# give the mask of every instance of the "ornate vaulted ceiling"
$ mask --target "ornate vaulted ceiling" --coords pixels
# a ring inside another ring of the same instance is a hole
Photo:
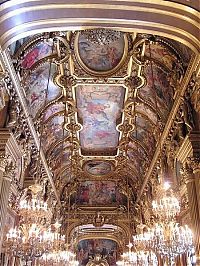
[[[145,195],[151,198],[153,193],[153,182],[158,182],[156,178],[146,183],[146,177],[151,168],[156,169],[156,154],[159,150],[160,141],[167,128],[170,118],[181,95],[181,87],[194,56],[193,52],[186,46],[176,41],[155,35],[129,33],[99,28],[99,29],[80,31],[54,32],[35,35],[18,40],[10,46],[10,53],[25,96],[29,115],[34,123],[47,164],[52,174],[52,179],[62,206],[61,211],[57,216],[62,217],[67,229],[74,241],[79,242],[78,255],[82,265],[86,265],[89,257],[83,258],[85,250],[92,246],[102,252],[105,245],[110,256],[110,265],[115,265],[116,259],[115,252],[126,239],[120,236],[128,234],[129,221],[127,206],[131,206],[133,220],[136,224],[138,215],[136,205],[145,187]],[[35,165],[36,161],[33,157],[32,163],[29,175],[36,173]],[[98,237],[95,243],[91,238]]]

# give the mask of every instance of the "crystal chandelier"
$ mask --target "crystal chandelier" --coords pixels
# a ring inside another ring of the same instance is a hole
[[[47,205],[39,196],[39,192],[41,192],[42,188],[38,183],[34,185],[29,187],[31,194],[30,195],[26,195],[25,199],[21,200],[19,204],[19,211],[20,217],[19,224],[16,228],[11,228],[7,234],[4,243],[5,248],[7,253],[11,254],[12,256],[19,257],[23,260],[28,261],[41,256],[44,252],[48,250],[49,246],[48,237],[47,239],[48,233],[47,229],[52,214]]]
[[[172,221],[168,223],[157,223],[153,229],[152,230],[152,242],[151,240],[152,249],[157,253],[161,255],[166,258],[169,265],[174,265],[175,257],[179,255],[184,253],[189,252],[193,249],[193,239],[192,232],[187,225],[181,226],[177,223],[174,221]]]
[[[42,200],[38,194],[42,191],[42,187],[38,184],[34,184],[33,186],[29,186],[29,190],[31,191],[31,195],[26,195],[25,199],[22,199],[19,204],[19,213],[23,222],[23,223],[32,224],[38,224],[38,226],[41,226],[41,224],[47,224],[50,222],[52,215],[51,211],[48,207],[47,203]]]
[[[192,251],[193,245],[193,239],[192,232],[187,225],[181,226],[176,222],[176,217],[180,212],[180,207],[178,199],[174,196],[172,191],[168,192],[163,190],[163,194],[161,198],[156,200],[152,202],[153,208],[153,212],[159,221],[157,222],[153,228],[149,229],[149,245],[152,250],[164,257],[169,265],[174,265],[175,257],[181,254]]]
[[[134,251],[136,252],[130,251],[132,252],[126,252],[122,254],[122,260],[118,261],[117,264],[119,266],[157,266],[158,264],[156,254],[151,251]]]
[[[51,226],[45,233],[45,240],[48,244],[48,252],[53,253],[51,252],[56,252],[65,250],[65,235],[60,234],[59,231],[61,224],[57,222],[55,224],[51,225]],[[52,229],[53,226],[53,231]]]
[[[53,265],[58,264],[59,264],[59,266],[63,265],[66,266],[78,266],[79,262],[75,260],[76,255],[70,251],[64,250],[62,251],[54,251],[50,253],[44,253],[40,259],[39,260],[40,265],[45,265],[45,266],[53,264]]]
[[[45,231],[41,231],[40,228],[38,228],[36,224],[32,224],[28,226],[23,224],[18,227],[12,228],[10,229],[6,236],[6,241],[5,239],[4,245],[6,249],[6,253],[8,253],[16,257],[20,257],[23,260],[28,261],[41,256],[45,251],[47,248],[47,243],[45,240]]]
[[[153,201],[152,204],[153,211],[155,215],[160,221],[164,221],[165,222],[173,220],[180,212],[180,205],[178,200],[174,195],[172,190],[171,190],[168,192],[167,190],[163,190],[162,193],[162,198],[158,199]]]

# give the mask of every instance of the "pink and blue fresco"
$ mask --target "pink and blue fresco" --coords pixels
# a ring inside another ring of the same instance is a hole
[[[99,151],[109,149],[114,149],[117,147],[119,139],[119,133],[116,129],[117,121],[121,117],[121,113],[123,106],[125,92],[125,88],[121,86],[97,85],[80,85],[76,87],[76,94],[77,102],[78,114],[84,128],[80,132],[80,140],[82,149],[89,151]]]

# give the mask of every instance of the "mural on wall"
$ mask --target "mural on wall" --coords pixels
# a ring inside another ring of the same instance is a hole
[[[32,116],[35,117],[35,116],[40,109],[46,104],[51,101],[55,99],[60,95],[61,95],[61,89],[57,86],[55,85],[53,81],[53,77],[56,71],[56,66],[55,64],[45,63],[45,64],[39,67],[33,72],[31,74],[27,79],[26,82],[26,94]],[[50,73],[50,78],[49,76]]]
[[[89,260],[89,257],[93,257],[96,253],[100,253],[101,255],[105,257],[109,265],[110,266],[116,266],[117,258],[117,254],[118,246],[116,242],[112,240],[106,239],[88,239],[84,240],[81,240],[78,245],[77,250],[77,258],[79,262],[79,266],[86,266]]]
[[[92,161],[88,161],[90,162],[85,163],[84,168],[85,171],[92,175],[98,176],[105,175],[109,174],[113,169],[113,166],[110,162],[106,161],[102,161],[94,160]]]
[[[139,90],[139,95],[154,106],[154,108],[161,111],[164,118],[165,119],[166,119],[168,114],[171,109],[173,102],[173,88],[171,87],[169,82],[167,73],[165,72],[159,67],[154,64],[153,65],[153,78],[152,76],[152,72],[151,65],[145,66],[144,72],[147,79],[147,85]]]
[[[92,150],[99,151],[109,149],[114,149],[118,145],[119,133],[116,129],[116,121],[121,115],[121,111],[123,107],[124,96],[125,92],[125,88],[121,86],[97,85],[80,85],[76,87],[76,91],[78,114],[82,120],[83,128],[80,132],[80,140],[82,149],[87,150]]]
[[[115,40],[105,43],[99,43],[87,38],[87,33],[83,32],[79,34],[78,39],[78,50],[79,56],[83,64],[88,68],[95,71],[99,72],[103,72],[111,70],[115,68],[120,62],[123,57],[125,46],[124,34],[120,34]]]
[[[126,207],[126,199],[125,195],[121,194],[118,190],[115,182],[109,181],[85,181],[80,183],[79,190],[78,188],[77,202],[79,205],[102,206],[107,204],[109,206],[121,205],[125,205]]]
[[[35,63],[41,59],[42,59],[52,54],[53,50],[52,45],[54,44],[50,41],[47,42],[41,43],[40,43],[36,45],[33,49],[26,54],[21,64],[22,68],[27,69],[31,68]]]

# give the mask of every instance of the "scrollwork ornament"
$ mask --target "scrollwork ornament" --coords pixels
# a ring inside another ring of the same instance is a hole
[[[180,183],[182,184],[186,184],[193,181],[194,180],[193,171],[192,167],[186,162],[186,164],[182,167],[180,171],[181,175],[181,179]]]
[[[200,155],[197,156],[191,157],[190,156],[187,160],[187,162],[190,166],[194,174],[198,172],[200,172]]]
[[[197,113],[200,113],[200,75],[196,77],[195,80],[195,88],[191,98],[194,108]]]
[[[7,167],[10,161],[10,156],[9,155],[1,154],[0,155],[0,171],[5,172],[6,171],[6,167]]]
[[[3,176],[4,178],[5,179],[15,183],[18,184],[18,180],[16,180],[15,176],[16,170],[16,166],[13,162],[9,160],[5,168],[5,171]]]
[[[97,44],[100,45],[107,45],[119,39],[123,34],[122,32],[108,29],[95,29],[91,30],[85,30],[84,33],[86,37],[87,40]]]

